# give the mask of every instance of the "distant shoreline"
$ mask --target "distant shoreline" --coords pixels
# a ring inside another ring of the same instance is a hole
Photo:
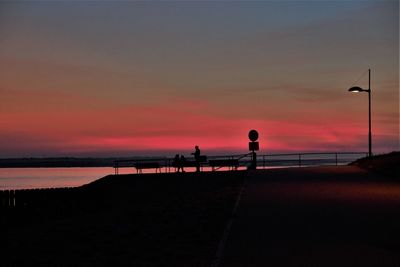
[[[132,157],[129,158],[125,157],[124,158],[120,157],[119,158],[115,158],[22,158],[4,159],[0,159],[0,168],[36,168],[45,167],[49,168],[70,167],[114,167],[114,160],[136,159]]]

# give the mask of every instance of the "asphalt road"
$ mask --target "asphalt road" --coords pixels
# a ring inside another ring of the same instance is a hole
[[[251,172],[248,176],[247,186],[241,199],[226,241],[223,245],[222,256],[217,266],[381,266],[400,266],[400,182],[374,174],[353,166],[344,166],[340,167],[320,167],[268,170]]]

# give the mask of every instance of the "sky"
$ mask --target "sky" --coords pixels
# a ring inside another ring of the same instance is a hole
[[[371,70],[373,153],[384,153],[399,149],[399,1],[369,1],[97,1],[0,1],[0,157],[103,156],[174,155],[178,153],[188,153],[197,145],[207,154],[247,153],[248,147],[248,130],[255,129],[259,131],[260,153],[368,151],[368,97],[366,93],[353,94],[347,91],[352,85],[368,88],[367,70]]]

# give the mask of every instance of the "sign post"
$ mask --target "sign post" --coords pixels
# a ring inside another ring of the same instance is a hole
[[[259,136],[257,131],[255,130],[250,130],[248,134],[249,140],[250,138],[249,146],[249,150],[252,151],[252,161],[250,167],[249,165],[249,169],[251,169],[255,170],[257,167],[257,155],[255,151],[258,151],[259,149],[259,142],[257,142]]]

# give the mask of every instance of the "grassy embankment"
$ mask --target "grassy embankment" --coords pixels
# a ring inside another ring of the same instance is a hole
[[[358,160],[350,164],[351,165],[358,166],[369,171],[375,172],[383,175],[389,177],[396,178],[400,179],[400,152],[393,152],[381,155],[377,155],[370,158],[366,157]]]

